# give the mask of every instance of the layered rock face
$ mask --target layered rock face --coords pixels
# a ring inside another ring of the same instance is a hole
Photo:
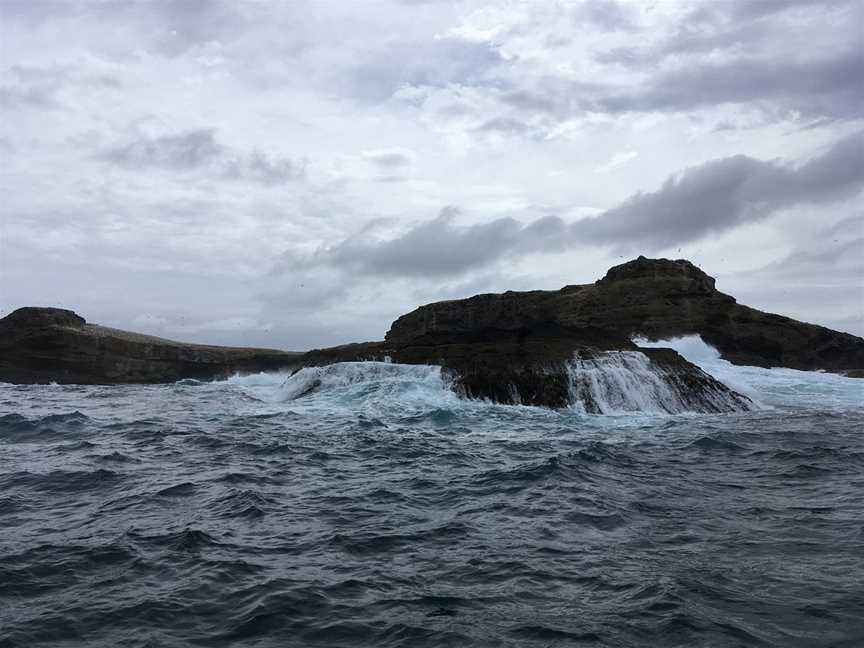
[[[397,319],[386,336],[387,343],[402,345],[427,340],[440,340],[482,329],[502,331],[532,330],[538,326],[556,326],[571,332],[574,339],[582,339],[582,331],[600,331],[611,340],[640,336],[654,340],[697,334],[719,351],[722,357],[734,363],[758,366],[848,372],[864,369],[864,341],[859,337],[757,310],[738,304],[734,298],[716,290],[714,279],[688,261],[640,258],[612,268],[603,279],[588,285],[568,286],[558,291],[508,292],[429,304]]]
[[[251,372],[275,370],[288,366],[298,355],[275,350],[236,348],[190,344],[89,324],[73,311],[53,308],[24,307],[0,320],[0,381],[18,383],[44,383],[53,382],[71,384],[155,383],[171,382],[186,378],[205,379],[225,378],[238,372]]]

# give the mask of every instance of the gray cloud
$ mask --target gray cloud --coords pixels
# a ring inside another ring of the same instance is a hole
[[[751,20],[786,11],[803,8],[814,7],[821,11],[844,6],[855,6],[854,0],[835,0],[828,8],[822,0],[763,0],[756,2],[749,0],[733,0],[724,3],[729,14],[739,20]]]
[[[452,223],[459,212],[454,207],[444,208],[436,218],[418,225],[400,237],[380,242],[348,239],[337,245],[319,252],[313,262],[353,269],[367,274],[420,276],[429,275],[459,274],[472,267],[484,265],[498,259],[503,251],[514,248],[518,243],[523,227],[518,221],[511,219],[501,219],[485,224],[464,228],[457,227]]]
[[[236,157],[225,162],[223,169],[224,177],[231,179],[251,181],[267,186],[274,186],[301,178],[304,174],[304,165],[287,158],[273,158],[259,151],[255,151],[244,157]]]
[[[857,133],[836,143],[825,153],[795,167],[775,161],[762,161],[741,155],[711,161],[670,178],[656,192],[638,193],[597,217],[567,223],[553,214],[525,224],[511,218],[500,218],[484,224],[461,227],[453,222],[459,211],[448,207],[436,218],[420,223],[399,237],[387,240],[371,240],[367,233],[320,250],[310,259],[301,260],[371,275],[410,276],[457,275],[469,269],[484,266],[508,256],[517,256],[535,252],[554,252],[582,245],[609,246],[621,252],[655,251],[693,241],[766,218],[778,210],[796,205],[829,203],[851,197],[864,188],[864,133]]]
[[[629,31],[635,28],[635,20],[632,10],[628,6],[614,0],[586,0],[575,7],[574,18],[577,22],[586,22],[605,31]]]
[[[742,155],[717,160],[685,170],[680,176],[671,178],[656,192],[637,194],[598,218],[575,223],[571,229],[579,240],[613,244],[620,249],[644,248],[654,250],[696,240],[708,234],[714,234],[767,217],[779,209],[798,204],[815,204],[831,202],[852,196],[864,187],[864,133],[857,133],[838,142],[824,154],[796,167],[790,167],[775,161],[761,161]]]
[[[401,167],[412,164],[413,160],[413,155],[408,151],[400,149],[376,149],[378,150],[366,151],[361,155],[364,159],[380,167],[386,168]]]
[[[521,120],[509,117],[495,117],[484,122],[474,130],[478,132],[493,133],[507,133],[523,134],[532,130],[530,126]]]
[[[831,227],[820,232],[808,243],[806,248],[797,249],[784,258],[761,269],[760,273],[773,275],[775,279],[781,277],[794,280],[833,279],[834,282],[857,286],[860,291],[864,291],[864,253],[864,214],[860,214],[842,220]],[[860,305],[864,312],[864,300]]]
[[[214,129],[194,129],[174,135],[166,135],[155,137],[141,137],[122,145],[110,148],[101,154],[104,159],[128,169],[144,169],[154,167],[172,170],[187,170],[201,167],[210,163],[223,154],[224,148],[216,142]]]
[[[104,24],[111,24],[125,28],[132,26],[141,45],[149,52],[168,57],[177,57],[197,46],[233,40],[247,28],[243,4],[224,0],[165,0],[132,2],[128,0],[105,0],[98,3],[77,3],[78,16],[92,16]]]
[[[825,125],[837,120],[860,119],[864,95],[864,72],[859,25],[864,18],[859,1],[840,0],[827,6],[814,0],[731,0],[697,3],[660,27],[639,23],[629,10],[612,3],[579,3],[571,14],[577,23],[590,22],[610,36],[611,46],[598,45],[586,54],[601,66],[584,66],[591,74],[581,75],[571,69],[567,75],[531,62],[531,57],[510,56],[483,74],[459,80],[459,89],[470,88],[486,100],[468,107],[472,119],[460,114],[449,118],[438,101],[425,108],[434,110],[437,119],[461,124],[467,131],[482,134],[492,132],[520,137],[547,138],[568,120],[600,115],[696,113],[716,109],[748,111],[751,124],[758,113],[764,122],[794,121]],[[570,40],[556,35],[534,45],[552,59],[568,60]],[[529,29],[521,25],[508,32],[520,46]],[[624,29],[634,32],[627,42],[613,36]],[[507,37],[495,36],[500,40],[507,46]]]
[[[788,110],[796,110],[811,116],[829,116],[839,118],[851,118],[860,116],[860,107],[864,101],[864,67],[861,63],[861,50],[851,50],[829,58],[794,61],[767,59],[738,58],[718,63],[708,63],[686,66],[659,75],[635,91],[615,92],[596,98],[596,107],[606,112],[627,112],[680,111],[726,103],[745,103],[769,101]]]
[[[594,59],[601,63],[621,65],[632,68],[643,68],[655,66],[670,56],[692,54],[702,54],[735,48],[764,35],[767,31],[765,25],[757,22],[738,24],[716,31],[707,31],[685,26],[665,41],[653,46],[634,46],[618,47],[596,53]]]
[[[133,34],[137,41],[136,45],[151,53],[173,58],[180,56],[197,46],[233,40],[248,27],[247,14],[257,9],[251,2],[246,5],[228,0],[101,0],[94,2],[87,0],[3,0],[0,15],[5,19],[33,27],[54,20],[93,19],[108,30],[114,29],[125,35]]]
[[[373,178],[374,182],[384,183],[397,183],[406,181],[408,179],[406,176],[398,175],[378,175]]]
[[[471,269],[488,265],[507,255],[519,255],[535,251],[558,251],[568,246],[567,238],[570,234],[568,227],[561,219],[553,216],[538,219],[526,225],[513,218],[499,218],[487,223],[464,227],[455,224],[458,209],[447,207],[434,219],[422,222],[398,237],[386,240],[370,240],[364,237],[349,238],[334,246],[323,248],[310,258],[296,258],[293,266],[298,267],[308,264],[332,266],[354,273],[400,277],[457,276]]]
[[[243,17],[236,3],[225,0],[161,0],[157,2],[138,3],[130,8],[128,1],[118,0],[105,9],[121,18],[131,9],[149,28],[149,33],[154,49],[167,56],[176,56],[197,45],[231,38],[236,34],[243,31]]]
[[[46,21],[69,17],[75,15],[81,8],[76,2],[68,0],[42,0],[38,1],[26,0],[4,0],[0,6],[0,19],[6,22],[14,22],[32,28]]]
[[[479,83],[485,74],[502,62],[501,56],[493,49],[485,45],[448,39],[427,40],[421,41],[413,40],[387,39],[373,47],[368,44],[362,50],[355,53],[356,59],[339,70],[334,79],[342,91],[359,100],[374,102],[387,101],[402,86],[408,85],[441,87],[453,82],[468,84]]]
[[[15,65],[8,69],[6,83],[0,87],[0,104],[5,109],[52,109],[59,108],[61,104],[58,98],[58,94],[68,78],[68,72],[57,68],[43,68],[32,66]]]
[[[807,241],[794,249],[785,258],[745,273],[734,273],[723,278],[724,286],[744,301],[772,311],[786,313],[803,320],[817,322],[858,335],[864,335],[864,225],[864,215],[857,214],[810,236]]]
[[[64,90],[73,87],[89,91],[104,89],[116,89],[120,87],[120,82],[112,76],[86,74],[71,66],[53,65],[49,66],[13,65],[6,70],[4,83],[0,88],[0,104],[5,110],[58,109],[64,106],[60,96]]]
[[[195,129],[173,134],[153,137],[141,136],[123,144],[103,150],[99,155],[101,159],[129,170],[142,171],[153,168],[175,171],[189,171],[200,170],[211,172],[224,179],[246,181],[268,186],[273,186],[301,178],[304,174],[304,164],[287,158],[270,156],[257,150],[247,154],[232,149],[218,142],[215,129]]]
[[[102,153],[102,157],[108,161],[128,169],[145,169],[153,167],[181,171],[198,168],[210,163],[223,154],[223,147],[216,142],[215,131],[209,128],[203,128],[172,135],[163,135],[156,137],[141,137],[125,144],[111,148]]]
[[[0,105],[5,109],[34,108],[49,109],[59,107],[53,91],[49,91],[43,88],[20,88],[5,86],[0,88]]]
[[[812,9],[820,15],[844,12],[853,16],[861,10],[856,0],[836,0],[828,5],[820,0],[726,0],[721,3],[695,4],[692,10],[684,14],[680,21],[669,34],[658,42],[648,45],[617,47],[596,53],[596,60],[605,63],[616,63],[630,67],[643,68],[655,66],[672,56],[683,56],[716,52],[758,50],[760,44],[789,36],[789,25],[777,15],[794,10]]]
[[[546,77],[535,81],[533,85],[505,91],[497,95],[504,113],[486,119],[474,130],[544,137],[558,124],[573,117],[591,113],[613,115],[629,113],[692,113],[701,109],[712,109],[725,104],[744,106],[763,112],[772,123],[795,115],[822,125],[838,120],[859,119],[864,101],[864,71],[860,49],[851,49],[835,55],[819,59],[794,60],[738,56],[718,61],[695,61],[650,75],[643,81],[620,87]]]

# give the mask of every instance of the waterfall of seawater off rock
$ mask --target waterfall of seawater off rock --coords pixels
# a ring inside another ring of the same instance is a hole
[[[636,351],[611,351],[584,357],[576,357],[566,365],[570,386],[570,408],[575,412],[594,414],[624,414],[628,413],[671,414],[691,412],[737,411],[750,409],[747,404],[718,388],[708,386],[696,393],[669,368],[656,365],[643,353]],[[384,405],[398,401],[405,405],[429,405],[435,407],[459,407],[459,402],[445,373],[439,367],[376,362],[347,362],[319,367],[308,367],[280,380],[278,396],[282,401],[312,400],[319,405]]]

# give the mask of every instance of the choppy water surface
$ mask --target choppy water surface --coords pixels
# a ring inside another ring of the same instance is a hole
[[[113,387],[0,385],[0,646],[794,646],[864,646],[864,382],[823,374],[730,367],[690,341],[681,346],[713,374],[760,401],[762,410],[735,415],[599,416],[461,401],[447,391],[435,369],[356,365],[326,376],[317,392],[293,401],[283,376],[253,376],[220,383]]]

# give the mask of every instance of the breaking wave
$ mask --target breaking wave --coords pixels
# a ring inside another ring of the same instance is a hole
[[[575,358],[570,364],[570,413],[615,415],[620,416],[742,411],[749,409],[798,408],[815,404],[842,409],[863,407],[864,399],[864,380],[817,372],[737,366],[721,359],[718,352],[695,335],[690,337],[654,342],[636,340],[641,347],[671,347],[714,379],[750,399],[753,405],[737,401],[723,390],[707,388],[694,398],[690,390],[679,382],[675,375],[652,364],[648,357],[637,351],[610,352],[590,358]],[[516,407],[463,399],[454,391],[452,382],[440,367],[365,361],[304,368],[293,374],[278,373],[237,376],[226,382],[242,391],[259,411],[351,411],[376,416],[397,412],[408,415],[434,411],[460,411]]]
[[[379,414],[397,409],[412,412],[434,409],[471,409],[509,406],[462,398],[444,371],[437,366],[364,361],[303,368],[292,374],[264,374],[233,378],[232,382],[263,402],[288,404],[293,410],[354,410]],[[686,387],[675,381],[675,377],[653,365],[646,355],[636,352],[610,352],[587,359],[576,358],[567,366],[570,382],[570,412],[582,414],[674,414],[690,412],[734,411],[744,409],[720,390],[695,397],[686,393]]]
[[[287,406],[296,411],[354,411],[377,415],[392,412],[409,413],[440,409],[455,409],[471,405],[462,399],[451,389],[451,382],[439,366],[425,365],[407,365],[385,362],[363,361],[338,363],[319,367],[305,367],[292,374],[260,374],[232,377],[229,382],[251,396],[272,407]]]
[[[569,364],[571,407],[580,412],[606,414],[625,414],[635,412],[665,414],[675,414],[689,412],[730,412],[751,410],[748,403],[714,384],[707,383],[698,389],[680,381],[671,371],[657,366],[643,353],[636,351],[610,351],[588,358],[576,357]]]
[[[805,371],[783,368],[766,368],[736,365],[722,359],[716,349],[703,341],[697,334],[668,340],[650,341],[638,338],[633,341],[642,347],[658,347],[673,348],[686,359],[732,389],[748,397],[762,407],[802,408],[817,405],[828,408],[844,410],[864,407],[864,379],[846,377],[838,374],[816,371]]]

